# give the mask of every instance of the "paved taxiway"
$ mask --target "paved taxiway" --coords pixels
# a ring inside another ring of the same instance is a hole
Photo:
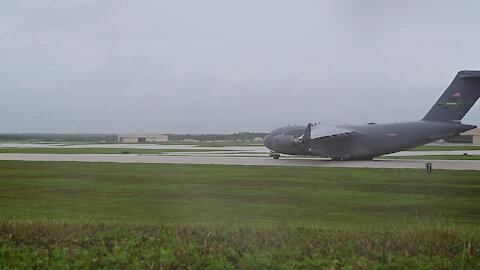
[[[48,161],[72,161],[95,162],[145,163],[168,163],[191,164],[213,164],[236,165],[257,165],[280,166],[306,166],[329,167],[381,168],[424,168],[426,162],[431,162],[434,169],[467,170],[480,170],[480,160],[393,160],[379,159],[371,161],[332,161],[327,159],[311,158],[282,158],[278,160],[274,160],[268,157],[258,157],[208,156],[193,156],[187,155],[183,156],[171,155],[147,155],[125,154],[22,154],[0,153],[0,160]]]

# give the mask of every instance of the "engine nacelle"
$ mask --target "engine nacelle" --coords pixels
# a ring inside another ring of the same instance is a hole
[[[293,145],[297,146],[302,144],[303,142],[303,140],[301,138],[297,137],[293,137],[292,140],[291,139]]]
[[[298,151],[298,146],[302,145],[302,140],[297,137],[290,135],[281,134],[276,136],[275,136],[273,140],[273,145],[276,150],[276,151],[284,153],[293,153]]]

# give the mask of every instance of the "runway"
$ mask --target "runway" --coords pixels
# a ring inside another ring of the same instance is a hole
[[[165,163],[188,164],[212,164],[235,165],[251,165],[274,166],[302,166],[325,167],[377,168],[402,168],[421,169],[425,168],[425,163],[431,162],[433,169],[464,170],[480,170],[480,160],[396,160],[378,159],[371,161],[332,161],[327,159],[315,158],[282,158],[277,160],[267,157],[245,157],[223,156],[195,156],[187,155],[183,156],[177,155],[147,155],[125,154],[22,154],[0,153],[0,160],[46,161],[70,161],[93,162],[145,163]]]

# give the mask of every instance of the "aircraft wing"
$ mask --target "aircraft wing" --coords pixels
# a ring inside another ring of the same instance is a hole
[[[344,127],[340,126],[324,125],[311,125],[311,130],[309,136],[302,135],[299,139],[303,139],[304,136],[308,138],[305,139],[317,139],[330,137],[339,136],[343,136],[356,134],[358,133],[354,130]],[[307,130],[308,132],[308,127]]]

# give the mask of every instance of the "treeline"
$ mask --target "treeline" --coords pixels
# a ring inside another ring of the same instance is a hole
[[[17,141],[40,142],[117,142],[117,135],[113,134],[42,134],[32,133],[28,134],[24,133],[22,134],[0,134],[0,141]]]
[[[238,141],[236,140],[243,141],[251,141],[257,138],[263,138],[269,133],[255,132],[240,132],[233,134],[167,134],[170,142],[171,141],[196,140],[199,141]]]
[[[9,134],[0,134],[0,141],[34,142],[117,142],[117,134],[50,134],[28,133],[11,133]],[[207,141],[253,141],[256,139],[265,137],[268,133],[254,132],[240,132],[233,134],[168,134],[168,140],[174,142],[189,140],[193,140],[202,142]]]

